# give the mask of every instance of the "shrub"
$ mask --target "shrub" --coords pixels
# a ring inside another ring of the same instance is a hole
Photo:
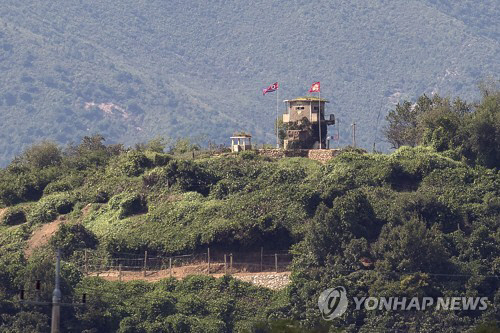
[[[83,184],[84,180],[84,174],[80,173],[72,173],[62,178],[52,182],[47,185],[44,190],[44,196],[52,193],[68,191],[79,187]]]
[[[303,181],[307,175],[304,169],[300,168],[282,168],[277,170],[271,175],[269,180],[276,185],[294,183]]]
[[[432,148],[424,147],[418,147],[414,148],[406,147],[402,147],[390,155],[389,159],[393,162],[400,164],[404,172],[409,174],[416,178],[421,179],[436,169],[440,169],[455,168],[464,165],[444,156],[434,152]]]
[[[252,160],[257,158],[258,156],[257,152],[252,150],[247,150],[249,151],[244,151],[239,154],[240,158],[244,160]]]
[[[22,201],[22,200],[19,196],[17,191],[14,185],[13,184],[6,181],[5,182],[0,180],[0,203],[5,206],[9,206],[13,205]]]
[[[142,152],[136,151],[130,151],[120,155],[111,162],[108,168],[108,173],[114,175],[124,175],[128,177],[133,177],[138,176],[143,173],[147,168],[151,168],[153,166],[153,162]]]
[[[210,187],[215,181],[215,177],[200,166],[192,162],[183,160],[172,159],[165,167],[156,168],[151,172],[143,177],[144,184],[148,186],[163,186],[170,187],[175,186],[183,191],[195,191],[204,195],[208,194]]]
[[[73,188],[68,182],[64,180],[60,180],[49,184],[47,186],[44,190],[44,194],[46,195],[58,192],[63,192],[71,190]]]
[[[328,162],[322,169],[320,180],[320,189],[322,189],[322,196],[329,205],[338,196],[344,195],[347,191],[364,186],[382,186],[389,182],[391,178],[392,167],[387,157],[383,155],[366,154],[362,154],[355,152],[349,151],[341,154]]]
[[[9,209],[5,214],[2,219],[2,224],[9,225],[9,226],[16,225],[26,222],[26,215],[25,213],[22,209],[16,208],[12,209]]]
[[[170,155],[162,153],[153,153],[147,152],[147,154],[148,158],[152,161],[154,166],[164,166],[168,164],[168,163],[172,158]]]
[[[52,221],[56,218],[58,214],[66,214],[72,211],[74,204],[72,199],[66,195],[62,194],[55,194],[43,198],[37,203],[31,214],[30,218],[33,223],[44,223]]]
[[[420,185],[420,181],[435,170],[446,170],[452,168],[462,167],[464,165],[433,151],[433,149],[428,147],[418,147],[412,148],[404,146],[400,148],[388,157],[392,168],[390,176],[390,182],[394,190],[416,190]]]
[[[119,218],[122,219],[134,215],[144,213],[148,211],[147,202],[144,196],[134,193],[136,194],[128,194],[120,195],[113,197],[111,201],[110,200],[110,205],[114,208],[119,208]]]
[[[45,168],[47,169],[30,171],[25,170],[18,173],[14,172],[5,172],[0,175],[0,201],[9,206],[26,201],[39,200],[43,193],[45,186],[58,177],[55,171],[56,168]]]
[[[93,202],[96,203],[107,203],[109,200],[109,194],[105,191],[101,191],[103,190],[99,191],[98,191],[95,196]]]
[[[69,257],[77,250],[81,249],[90,248],[95,249],[98,243],[97,237],[90,231],[80,224],[76,224],[72,225],[63,224],[50,240],[50,245],[55,249],[59,248],[61,250],[61,254],[65,257]]]

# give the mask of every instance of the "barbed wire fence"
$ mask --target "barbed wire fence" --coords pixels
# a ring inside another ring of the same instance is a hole
[[[76,263],[86,276],[100,276],[114,278],[119,280],[128,279],[153,277],[182,277],[193,274],[214,274],[261,273],[265,272],[274,273],[289,271],[289,266],[292,261],[292,255],[285,251],[264,251],[263,247],[260,251],[245,251],[237,252],[211,251],[209,247],[206,251],[190,254],[166,256],[151,255],[146,251],[142,254],[130,254],[126,253],[106,254],[97,251],[85,250],[79,255]]]

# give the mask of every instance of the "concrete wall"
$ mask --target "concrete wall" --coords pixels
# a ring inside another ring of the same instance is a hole
[[[317,114],[318,110],[314,111],[314,106],[318,106],[317,101],[290,101],[289,106],[287,111],[289,115],[289,121],[294,122],[298,121],[305,117],[311,122],[317,122],[318,117]],[[325,102],[321,102],[321,113],[324,114],[325,106]],[[297,107],[304,107],[304,110],[297,110]]]
[[[319,161],[323,163],[325,163],[340,153],[340,149],[310,149],[312,150],[308,150],[308,158]]]
[[[293,150],[271,149],[260,149],[256,151],[261,155],[266,156],[272,158],[295,157],[305,157],[325,163],[332,158],[337,155],[340,151],[339,149],[299,149]]]
[[[277,290],[285,288],[290,282],[290,272],[281,272],[279,273],[263,273],[252,275],[234,275],[235,278],[247,282],[263,287],[269,288],[270,289]]]

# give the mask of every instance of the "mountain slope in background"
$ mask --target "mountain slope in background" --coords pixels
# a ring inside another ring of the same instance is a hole
[[[5,165],[26,146],[40,139],[52,139],[62,144],[78,141],[82,136],[99,132],[111,142],[137,143],[158,135],[176,137],[196,137],[205,142],[227,143],[230,135],[237,130],[251,131],[257,143],[272,143],[276,104],[275,95],[261,96],[261,89],[275,81],[280,81],[279,100],[304,95],[312,81],[322,81],[322,96],[331,100],[328,108],[340,121],[340,145],[350,143],[350,122],[357,121],[359,145],[370,149],[375,141],[378,149],[385,148],[380,131],[383,117],[392,104],[403,98],[413,98],[424,93],[434,93],[473,100],[478,96],[477,83],[487,77],[499,78],[500,69],[500,4],[493,0],[476,2],[372,0],[357,4],[350,1],[266,1],[202,2],[126,0],[112,3],[92,3],[85,1],[21,1],[5,0],[0,10],[0,165]]]

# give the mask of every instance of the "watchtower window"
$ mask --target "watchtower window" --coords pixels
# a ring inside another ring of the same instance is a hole
[[[304,106],[296,106],[295,109],[298,110],[304,110],[305,109]]]

